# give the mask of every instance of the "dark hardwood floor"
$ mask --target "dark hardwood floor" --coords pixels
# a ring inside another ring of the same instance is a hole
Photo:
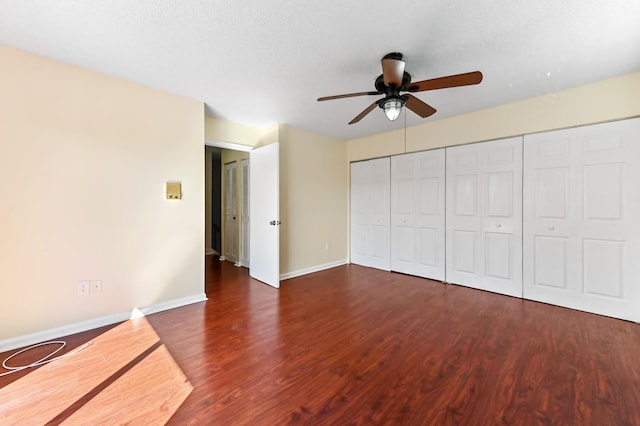
[[[284,281],[278,291],[249,278],[246,269],[208,257],[206,267],[208,301],[145,317],[194,389],[169,419],[169,424],[246,424],[257,425],[294,424],[331,425],[368,424],[437,425],[446,424],[478,425],[495,424],[640,425],[640,327],[633,323],[393,273],[350,265]],[[99,335],[103,330],[68,337],[73,347]],[[145,380],[138,380],[129,388],[159,386],[147,371]],[[123,394],[121,400],[123,414],[140,409]],[[0,378],[0,387],[28,376],[28,372]]]

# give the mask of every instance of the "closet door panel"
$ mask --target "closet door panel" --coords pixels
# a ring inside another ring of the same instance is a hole
[[[570,244],[569,238],[562,236],[549,236],[537,235],[533,241],[533,257],[535,270],[533,272],[533,276],[534,284],[539,287],[548,287],[560,290],[567,291],[569,287],[568,282],[568,251]],[[525,264],[529,263],[530,259],[526,259]],[[525,297],[527,295],[525,290]]]
[[[417,166],[415,180],[417,188],[414,192],[415,220],[416,275],[442,281],[445,277],[445,149],[439,149],[415,154]]]
[[[369,266],[369,260],[368,256],[369,248],[369,229],[368,194],[369,165],[365,162],[351,163],[350,201],[350,262],[364,266]]]
[[[485,232],[485,270],[487,276],[499,279],[510,280],[514,280],[513,272],[511,266],[513,262],[512,255],[514,249],[511,234],[505,233]]]
[[[382,158],[373,160],[351,163],[351,263],[390,271],[390,218],[389,214],[390,194],[390,158]]]
[[[533,135],[525,137],[524,267],[524,297],[530,299],[640,322],[640,269],[638,265],[640,257],[640,193],[637,189],[640,181],[640,118]]]
[[[445,181],[445,160],[444,149],[427,151],[401,155],[392,157],[391,179],[392,185],[391,220],[392,235],[391,252],[391,268],[395,271],[438,280],[444,280],[445,242],[445,215],[444,211]]]
[[[484,290],[521,297],[522,291],[522,138],[511,138],[495,141],[447,148],[447,260],[446,279],[450,282]]]
[[[371,229],[372,237],[371,242],[372,248],[370,262],[370,266],[389,271],[390,269],[390,157],[367,161],[371,166],[369,201],[369,209],[372,213]]]
[[[452,255],[447,260],[447,264],[451,263],[453,270],[459,277],[463,277],[463,274],[470,274],[469,280],[479,275],[476,258],[478,254],[477,243],[477,232],[472,230],[453,229],[447,233],[447,237],[451,237],[448,246],[450,246]],[[453,274],[449,272],[448,276]],[[461,281],[465,281],[463,278]]]
[[[444,256],[444,248],[440,238],[441,230],[437,228],[420,227],[416,231],[416,253],[417,251],[416,261],[419,267],[421,266],[429,268],[439,268],[441,263],[444,269],[444,265],[442,259]],[[435,274],[430,278],[443,280],[444,276],[439,274]]]

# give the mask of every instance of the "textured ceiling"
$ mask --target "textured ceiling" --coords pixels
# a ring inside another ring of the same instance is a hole
[[[256,1],[236,0],[109,0],[0,0],[0,43],[206,102],[208,115],[257,126],[281,122],[345,140],[403,127],[404,117],[391,124],[378,109],[353,126],[346,124],[377,97],[366,97],[317,102],[317,97],[372,90],[375,77],[381,73],[380,58],[390,51],[404,52],[408,72],[417,80],[477,70],[483,71],[484,80],[481,85],[419,93],[420,98],[439,110],[431,118],[421,119],[411,112],[405,117],[408,126],[548,93],[640,70],[640,0],[510,0],[476,1],[449,0],[413,1],[330,0],[318,1],[268,0]]]

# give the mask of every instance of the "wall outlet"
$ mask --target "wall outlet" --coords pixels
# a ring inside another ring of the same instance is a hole
[[[91,293],[101,293],[102,291],[102,281],[100,280],[93,280],[91,283]]]
[[[77,295],[80,296],[88,296],[90,293],[91,282],[88,280],[82,280],[84,281],[79,281],[76,283]]]
[[[326,242],[325,245],[325,251],[329,251],[331,248],[331,246],[329,242]]]

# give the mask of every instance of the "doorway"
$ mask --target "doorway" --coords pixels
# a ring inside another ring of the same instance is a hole
[[[209,211],[206,215],[206,224],[211,222],[212,211],[221,212],[221,248],[219,261],[232,260],[236,266],[251,267],[253,277],[273,287],[279,287],[279,221],[278,217],[279,195],[279,146],[277,142],[258,148],[223,142],[207,142],[207,148],[213,147],[220,150],[220,157],[218,161],[220,168],[218,173],[221,178],[219,196],[209,200]],[[235,225],[228,233],[225,229],[225,216],[228,212]],[[224,190],[228,185],[230,194],[236,188],[234,195],[230,195],[228,202]],[[210,172],[206,169],[204,174],[208,177],[205,186],[211,185]],[[235,259],[227,259],[225,251],[229,244],[231,256]],[[235,209],[226,207],[227,203],[236,205]],[[206,194],[212,194],[211,188],[205,188]],[[225,165],[234,164],[225,171]],[[208,161],[205,166],[212,168]],[[231,237],[235,242],[226,241]],[[250,213],[249,208],[250,202],[252,206]],[[253,197],[259,197],[257,202]],[[205,195],[205,207],[207,203]]]
[[[216,147],[205,146],[205,255],[215,255],[219,256],[222,252],[222,218],[221,213],[222,199],[222,174],[221,149]]]
[[[205,240],[206,254],[218,256],[221,261],[229,260],[237,266],[249,267],[249,246],[248,189],[249,152],[230,148],[207,145],[205,149]]]

